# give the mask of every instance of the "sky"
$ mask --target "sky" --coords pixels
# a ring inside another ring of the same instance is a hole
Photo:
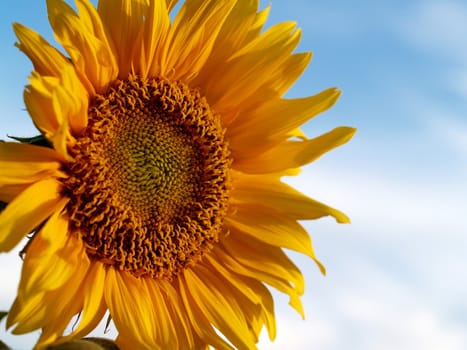
[[[316,136],[337,126],[345,125],[359,128],[353,140],[305,167],[300,176],[286,180],[308,195],[344,211],[352,220],[351,225],[339,225],[329,218],[304,223],[312,237],[316,253],[328,270],[324,278],[311,260],[297,254],[290,254],[304,273],[307,285],[303,299],[306,315],[304,322],[287,304],[287,298],[275,292],[278,330],[276,341],[270,344],[266,334],[261,335],[259,348],[268,350],[291,349],[341,350],[346,349],[366,350],[381,349],[463,350],[467,348],[467,106],[467,2],[448,0],[331,0],[326,2],[314,0],[273,0],[268,25],[293,19],[302,30],[302,39],[297,52],[313,51],[313,61],[286,97],[304,97],[332,86],[338,87],[344,92],[337,104],[305,125],[304,130],[310,136]],[[0,90],[2,102],[0,116],[0,139],[7,135],[31,136],[35,133],[22,101],[22,91],[31,69],[29,62],[13,45],[12,22],[17,21],[32,27],[52,41],[44,1],[6,0],[0,4],[0,44],[2,48]],[[0,309],[7,309],[14,299],[21,263],[16,252],[0,255]],[[16,349],[28,348],[37,335],[13,337],[1,330],[0,338]]]

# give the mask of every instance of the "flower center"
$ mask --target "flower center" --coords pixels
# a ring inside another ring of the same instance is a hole
[[[90,257],[139,276],[149,275],[155,278],[170,278],[183,269],[195,263],[209,250],[218,239],[228,204],[230,159],[223,129],[204,98],[183,84],[155,79],[144,80],[131,75],[128,80],[115,82],[104,95],[97,95],[89,109],[88,126],[69,151],[73,159],[67,166],[68,178],[64,181],[66,195],[71,199],[66,209],[70,217],[71,231],[77,232],[85,243],[87,253]]]

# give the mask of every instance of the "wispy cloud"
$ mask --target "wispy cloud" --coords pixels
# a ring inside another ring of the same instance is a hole
[[[452,150],[463,157],[463,160],[467,160],[467,115],[462,118],[441,118],[435,119],[431,121],[430,125],[432,129],[432,133],[446,145],[452,148]]]
[[[340,235],[329,232],[329,226],[318,223],[309,224],[310,228],[324,229],[326,237],[315,233],[314,237],[319,239],[318,255],[327,255],[330,273],[325,282],[313,283],[313,296],[306,294],[309,303],[319,304],[319,308],[311,314],[312,321],[305,321],[309,329],[319,323],[326,329],[329,336],[321,349],[355,348],[360,350],[381,349],[419,349],[434,350],[442,348],[460,350],[467,347],[467,336],[464,331],[467,324],[467,319],[459,316],[459,310],[467,310],[467,304],[462,297],[467,291],[464,250],[467,225],[462,219],[467,211],[467,189],[456,182],[438,181],[436,174],[428,174],[425,179],[420,179],[420,173],[414,173],[406,179],[393,178],[382,169],[365,167],[365,172],[351,173],[340,168],[321,166],[315,171],[307,167],[301,177],[288,180],[309,195],[330,203],[350,214],[353,221],[344,234],[339,228]],[[297,349],[307,349],[314,345],[306,334],[297,326],[294,337],[300,337],[307,344]]]
[[[467,37],[467,3],[454,0],[431,0],[427,1],[418,1],[400,16],[400,33],[402,37],[408,40],[417,47],[428,50],[434,53],[448,57],[453,60],[464,61],[467,56],[467,43],[465,40]]]
[[[353,229],[361,238],[366,235],[401,239],[405,240],[417,237],[434,235],[441,231],[454,235],[464,235],[463,229],[467,229],[467,225],[460,222],[452,222],[453,218],[462,218],[467,211],[467,204],[465,200],[467,193],[467,188],[462,189],[455,183],[434,182],[429,173],[423,178],[418,173],[404,179],[394,178],[384,174],[384,168],[379,168],[377,164],[373,169],[366,167],[360,171],[321,167],[316,171],[307,167],[301,177],[287,179],[288,181],[310,196],[331,204],[346,211],[351,216]],[[386,164],[387,167],[404,165],[400,164]],[[445,224],[451,223],[450,232]]]
[[[385,350],[399,349],[404,350],[420,349],[427,350],[449,349],[454,350],[463,350],[467,345],[467,336],[464,331],[465,324],[458,323],[439,310],[439,306],[431,302],[427,295],[432,291],[422,288],[414,288],[406,283],[397,273],[393,274],[362,257],[350,259],[348,255],[340,259],[340,268],[334,269],[333,273],[337,278],[328,277],[326,282],[314,283],[313,294],[305,293],[304,302],[308,307],[308,317],[305,321],[281,314],[278,320],[278,336],[275,343],[270,344],[265,334],[261,337],[260,348],[270,350],[289,349],[304,350],[312,348],[323,350],[351,349],[368,350],[378,349]],[[345,267],[341,262],[345,259]]]

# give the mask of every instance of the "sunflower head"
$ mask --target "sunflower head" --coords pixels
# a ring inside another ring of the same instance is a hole
[[[35,65],[24,93],[25,105],[40,134],[40,142],[0,142],[0,201],[9,203],[0,215],[0,251],[12,250],[26,234],[33,233],[24,250],[25,255],[18,294],[6,321],[16,334],[42,329],[37,349],[86,336],[109,313],[119,333],[117,343],[121,349],[205,349],[210,346],[220,349],[254,349],[263,326],[274,340],[276,329],[270,286],[288,295],[292,306],[303,316],[300,297],[304,290],[303,276],[282,249],[299,251],[314,259],[324,274],[324,266],[316,259],[309,236],[299,222],[331,215],[339,222],[349,222],[343,213],[305,196],[280,180],[285,175],[296,174],[299,168],[349,140],[356,130],[342,126],[311,140],[299,129],[302,124],[332,106],[341,92],[332,88],[309,97],[286,100],[283,95],[304,70],[312,54],[293,52],[301,36],[294,23],[281,23],[263,31],[269,8],[258,12],[258,0],[186,0],[174,14],[175,0],[99,0],[96,8],[87,0],[75,0],[77,12],[62,0],[47,0],[49,19],[56,38],[66,53],[53,47],[37,33],[20,24],[14,25],[19,47]],[[64,333],[71,321],[77,324],[70,333]]]

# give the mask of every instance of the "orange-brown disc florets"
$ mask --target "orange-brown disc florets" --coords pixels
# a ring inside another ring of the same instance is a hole
[[[142,79],[132,76],[127,80],[116,81],[105,94],[96,96],[89,109],[88,126],[69,151],[73,159],[67,166],[68,178],[64,181],[66,194],[70,199],[67,209],[71,224],[70,231],[78,234],[85,243],[88,255],[105,263],[137,275],[149,275],[153,277],[170,278],[182,268],[194,263],[216,242],[221,231],[228,201],[230,158],[220,121],[197,91],[189,89],[185,84],[156,79]]]

